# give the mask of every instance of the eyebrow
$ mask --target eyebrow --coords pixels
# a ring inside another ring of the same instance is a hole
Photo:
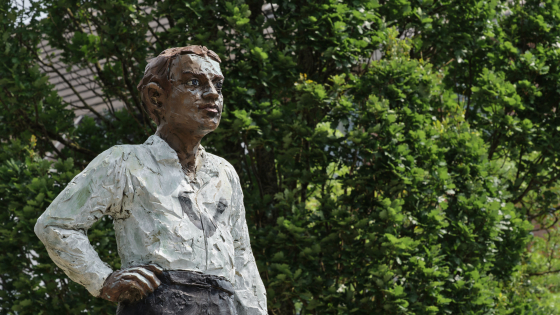
[[[186,70],[182,71],[182,74],[191,74],[197,76],[202,76],[203,74],[199,72],[194,72],[189,70]],[[216,79],[222,79],[223,81],[224,77],[221,75],[215,75],[214,77],[214,81]]]

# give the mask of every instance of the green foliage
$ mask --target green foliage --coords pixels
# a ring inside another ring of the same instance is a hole
[[[84,289],[68,280],[53,264],[32,231],[35,220],[67,182],[97,154],[117,143],[141,143],[155,128],[142,108],[136,88],[147,60],[168,47],[203,44],[219,54],[226,79],[224,87],[225,109],[220,128],[203,140],[207,150],[229,159],[241,176],[254,253],[268,293],[270,314],[558,314],[559,262],[555,254],[560,238],[557,230],[560,191],[558,94],[560,38],[558,1],[319,1],[184,1],[92,1],[56,0],[34,2],[28,10],[18,10],[9,3],[1,6],[0,92],[0,204],[0,241],[8,254],[0,256],[0,314],[114,313],[114,305],[90,297]],[[37,66],[52,70],[52,55],[38,59],[40,40],[62,52],[61,59],[72,69],[90,68],[104,95],[108,110],[101,112],[82,104],[79,109],[90,111],[76,127],[74,112],[62,101]],[[103,259],[118,268],[111,221],[105,217],[88,234]],[[529,231],[546,230],[545,238],[532,239]],[[125,104],[123,110],[114,110],[111,99]],[[53,145],[53,139],[65,145],[61,150]],[[48,18],[37,18],[42,11]]]
[[[9,3],[4,3],[0,9],[2,28],[0,28],[0,57],[2,61],[0,65],[0,86],[2,90],[0,94],[0,104],[2,108],[0,131],[0,138],[3,143],[16,136],[29,141],[32,135],[39,137],[37,149],[43,156],[46,152],[56,150],[50,141],[67,135],[73,127],[72,121],[74,114],[71,110],[67,110],[59,97],[48,82],[48,76],[40,72],[39,67],[35,61],[38,50],[37,46],[40,40],[39,34],[33,32],[29,26],[21,25],[21,19],[27,18],[23,11],[9,10]],[[45,122],[59,120],[60,124],[50,124]]]
[[[99,299],[92,298],[84,288],[68,279],[60,269],[53,264],[44,247],[37,239],[33,231],[37,218],[78,172],[71,159],[54,162],[40,158],[35,152],[35,142],[26,145],[19,140],[13,140],[8,144],[2,144],[0,156],[0,201],[0,241],[3,253],[0,257],[2,291],[0,291],[0,308],[4,314],[76,314],[85,310],[97,314],[112,314],[116,310]],[[96,231],[88,236],[104,261],[113,262],[117,259],[114,245],[108,243],[114,233],[110,221],[106,219],[97,223]]]

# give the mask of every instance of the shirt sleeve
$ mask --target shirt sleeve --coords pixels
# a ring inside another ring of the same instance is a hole
[[[232,186],[233,194],[232,201],[233,219],[232,234],[234,241],[235,265],[235,279],[234,283],[235,295],[235,307],[239,315],[263,315],[267,314],[267,306],[266,291],[259,273],[251,248],[243,201],[243,195],[238,176],[231,166],[233,174]]]
[[[112,269],[100,259],[97,253],[89,242],[86,231],[105,214],[118,215],[127,183],[122,149],[114,147],[99,155],[78,175],[65,188],[38,219],[34,229],[36,234],[46,247],[49,255],[56,265],[61,268],[70,279],[86,287],[89,292],[96,297],[100,295],[105,279],[112,273]]]

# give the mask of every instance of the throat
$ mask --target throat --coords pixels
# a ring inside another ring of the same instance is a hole
[[[189,180],[193,181],[195,177],[196,173],[196,168],[194,163],[189,163],[185,164],[181,163],[182,170],[185,175],[189,178]]]
[[[197,171],[200,167],[201,157],[203,150],[202,146],[200,144],[202,137],[195,137],[188,133],[179,133],[176,129],[174,133],[163,127],[160,131],[159,126],[156,135],[168,143],[169,146],[176,152],[183,171],[190,180],[194,179]]]
[[[197,172],[201,167],[203,163],[203,149],[200,145],[194,154],[189,155],[187,158],[181,159],[180,157],[180,162],[183,173],[185,174],[190,181],[194,181],[196,177]]]

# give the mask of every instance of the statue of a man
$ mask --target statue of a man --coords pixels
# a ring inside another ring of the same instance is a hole
[[[158,126],[156,133],[141,145],[118,145],[102,153],[74,178],[37,221],[35,232],[45,245],[51,258],[72,280],[85,286],[92,295],[119,303],[117,314],[267,314],[266,293],[251,250],[239,177],[231,164],[222,158],[206,152],[200,144],[202,137],[218,128],[223,108],[222,86],[224,78],[219,67],[220,59],[213,51],[201,46],[166,49],[147,65],[143,78],[138,87],[146,110]],[[101,260],[87,238],[87,230],[104,215],[110,215],[114,221],[115,235],[123,269],[114,271]]]

